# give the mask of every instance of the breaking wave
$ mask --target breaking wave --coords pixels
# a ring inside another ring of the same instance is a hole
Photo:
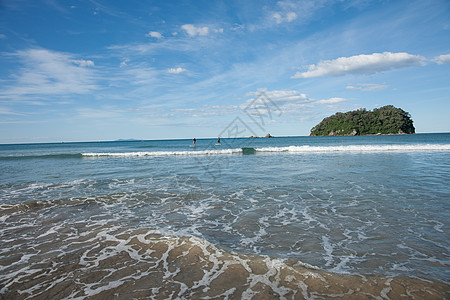
[[[304,153],[331,152],[386,152],[397,151],[401,152],[418,151],[450,151],[450,144],[410,144],[406,145],[398,144],[393,144],[389,145],[352,145],[330,146],[311,146],[307,145],[301,146],[273,147],[268,147],[258,148],[254,149],[258,152],[284,152],[300,153]]]
[[[20,155],[0,156],[0,160],[37,159],[75,159],[84,158],[107,157],[156,157],[179,156],[203,156],[226,155],[241,155],[271,153],[271,154],[280,153],[333,153],[358,152],[362,153],[385,152],[418,152],[441,151],[450,151],[450,144],[392,144],[390,145],[350,145],[328,146],[311,146],[307,145],[297,146],[271,147],[248,147],[225,149],[212,149],[200,150],[178,151],[155,151],[111,152],[97,152],[75,153],[65,153],[34,155]]]
[[[333,152],[400,152],[423,151],[450,151],[450,144],[425,144],[407,145],[396,144],[392,145],[360,145],[326,146],[311,146],[307,145],[301,146],[271,147],[252,148],[248,147],[241,148],[214,150],[209,150],[173,151],[136,152],[124,152],[82,153],[82,157],[141,157],[164,156],[192,156],[240,154],[276,153],[310,153]]]
[[[149,157],[170,156],[194,156],[201,155],[199,156],[210,155],[215,155],[238,154],[242,154],[242,148],[236,148],[234,149],[208,150],[202,150],[180,151],[164,151],[142,152],[113,152],[91,153],[81,153],[85,157],[144,157],[151,156]]]

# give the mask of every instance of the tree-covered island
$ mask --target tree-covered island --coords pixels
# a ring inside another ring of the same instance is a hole
[[[317,125],[311,129],[310,136],[322,136],[365,135],[388,134],[415,134],[415,129],[410,114],[399,108],[397,108],[391,105],[387,105],[369,112],[365,109],[360,109],[343,113],[339,112],[331,116],[324,119]]]

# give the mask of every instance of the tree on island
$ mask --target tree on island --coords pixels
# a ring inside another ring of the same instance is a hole
[[[397,108],[391,105],[388,105],[372,111],[368,111],[364,108],[344,113],[339,112],[331,116],[324,119],[317,125],[311,129],[311,136],[360,135],[383,134],[415,134],[415,129],[410,114],[399,108]]]

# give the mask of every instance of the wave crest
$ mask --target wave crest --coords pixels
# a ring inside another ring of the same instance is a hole
[[[450,151],[450,144],[422,144],[408,145],[395,144],[391,145],[352,145],[330,146],[311,146],[307,145],[299,146],[272,147],[250,148],[251,147],[229,149],[213,150],[171,151],[136,152],[116,152],[86,153],[82,153],[82,157],[150,157],[173,156],[197,156],[218,155],[241,154],[274,153],[310,153],[333,152],[361,152],[365,153],[374,152],[401,152],[424,151]]]

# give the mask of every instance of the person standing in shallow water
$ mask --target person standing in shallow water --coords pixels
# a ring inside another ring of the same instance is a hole
[[[217,142],[220,146],[220,137],[218,137],[218,140]]]
[[[196,147],[196,138],[194,138],[193,141],[193,147]]]

